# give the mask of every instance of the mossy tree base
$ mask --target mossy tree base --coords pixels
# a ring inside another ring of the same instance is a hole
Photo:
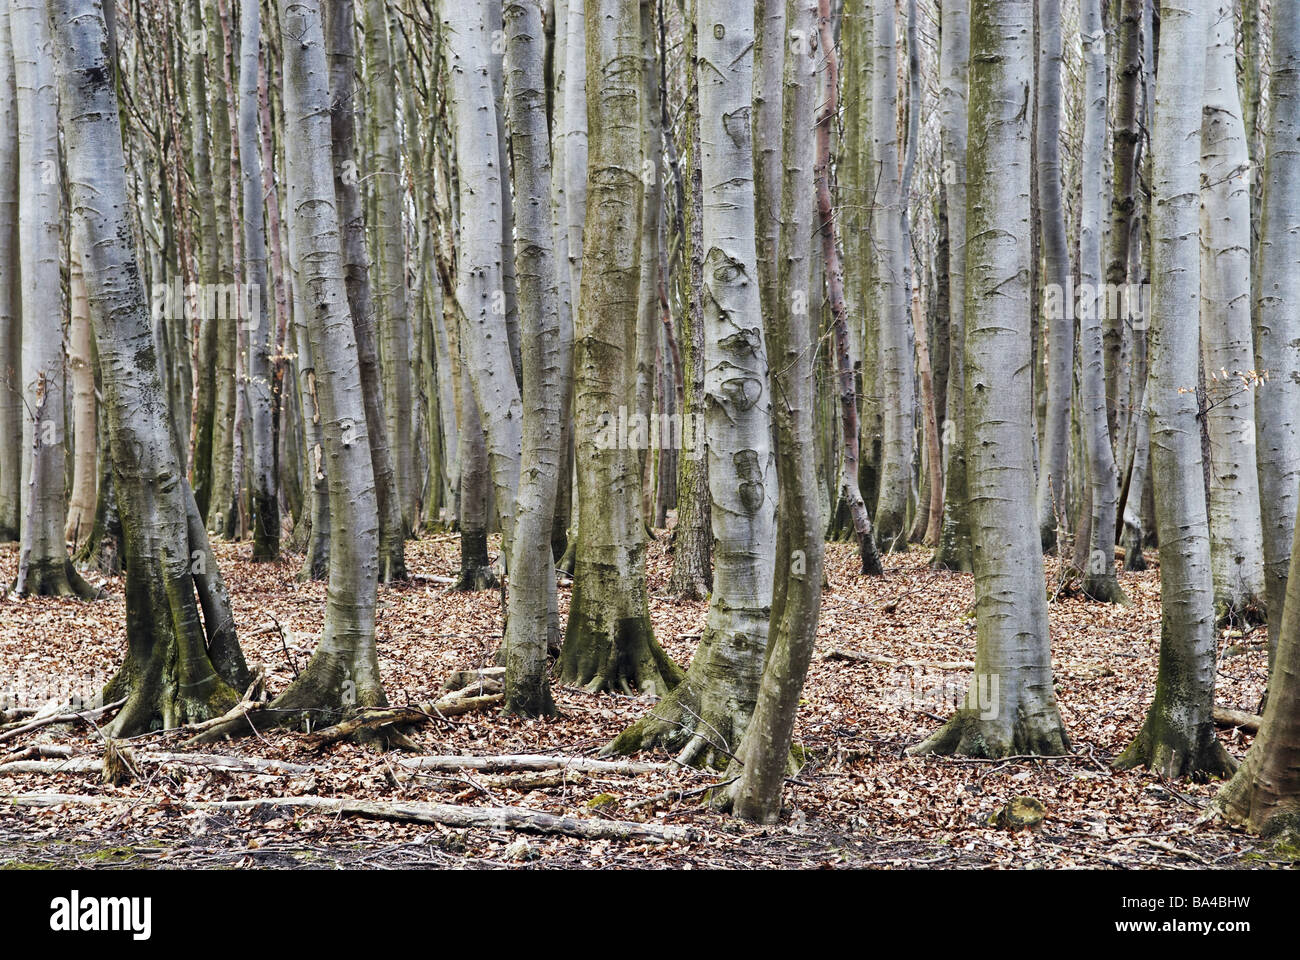
[[[600,752],[602,756],[627,755],[645,750],[662,749],[675,755],[676,761],[683,766],[702,767],[724,770],[731,761],[753,710],[753,696],[743,702],[727,696],[714,696],[689,670],[683,681],[646,715],[623,731]]]
[[[126,702],[106,730],[107,736],[124,739],[161,729],[169,729],[202,722],[222,716],[239,702],[239,695],[229,683],[218,674],[206,656],[192,657],[189,663],[179,652],[173,638],[155,643],[142,655],[133,650],[115,676],[104,688],[102,699],[106,704],[126,696]]]
[[[28,562],[19,572],[18,577],[13,586],[14,593],[20,596],[68,597],[86,600],[100,599],[104,594],[86,582],[78,572],[70,559]]]
[[[1114,763],[1114,768],[1121,771],[1143,767],[1169,779],[1190,779],[1200,783],[1214,778],[1225,779],[1233,775],[1238,765],[1218,740],[1212,723],[1199,724],[1191,738],[1154,705],[1139,734]]]
[[[1123,535],[1123,543],[1125,554],[1123,569],[1127,572],[1138,572],[1146,570],[1148,566],[1142,548],[1142,531],[1126,526]]]
[[[485,532],[474,532],[466,530],[462,527],[460,544],[461,550],[461,567],[453,589],[464,592],[475,592],[495,588],[499,582],[492,569],[487,546],[487,536]]]
[[[1083,577],[1081,588],[1082,594],[1089,599],[1101,603],[1112,603],[1128,606],[1130,602],[1126,594],[1120,585],[1115,574],[1112,570],[1102,574],[1088,574]]]
[[[946,723],[927,739],[908,748],[907,753],[912,756],[962,756],[987,759],[998,759],[1010,756],[1059,756],[1070,753],[1070,741],[1058,717],[1052,720],[1041,716],[1033,723],[1018,710],[1013,722],[1009,723],[1000,716],[985,720],[976,709],[962,708]]]
[[[574,589],[569,620],[559,662],[559,683],[580,687],[589,692],[616,692],[630,695],[645,694],[664,697],[683,680],[684,673],[655,640],[648,615],[612,619],[602,615],[604,611],[588,609],[582,598],[582,590],[580,582]]]

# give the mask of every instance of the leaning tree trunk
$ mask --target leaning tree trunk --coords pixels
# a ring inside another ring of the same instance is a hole
[[[10,4],[4,2],[0,7],[0,541],[18,540],[20,533],[23,404],[21,390],[21,300],[18,261],[18,221],[19,163],[17,128],[17,109],[13,49],[10,32]]]
[[[1300,493],[1300,309],[1300,233],[1294,227],[1300,220],[1300,49],[1300,18],[1293,4],[1273,12],[1273,68],[1270,93],[1271,113],[1263,174],[1264,203],[1259,244],[1259,278],[1255,320],[1255,370],[1267,373],[1267,381],[1259,387],[1255,401],[1256,457],[1260,495],[1270,651],[1276,650],[1286,600],[1288,572]]]
[[[750,123],[728,124],[729,118],[744,116],[753,99],[755,28],[749,5],[742,0],[699,0],[696,20],[699,51],[703,202],[704,275],[705,407],[708,470],[714,550],[714,584],[701,641],[684,680],[648,714],[611,743],[609,752],[627,752],[657,745],[679,752],[678,762],[723,767],[729,761],[752,712],[763,667],[772,595],[775,527],[775,466],[770,438],[771,408],[755,236],[754,157]]]
[[[1216,655],[1210,549],[1196,396],[1200,278],[1199,205],[1199,153],[1206,60],[1193,54],[1206,50],[1211,34],[1211,10],[1199,2],[1180,9],[1178,0],[1163,0],[1154,128],[1152,142],[1154,166],[1151,234],[1154,262],[1147,396],[1151,411],[1150,452],[1160,556],[1162,629],[1156,695],[1139,734],[1116,762],[1120,769],[1145,766],[1167,777],[1222,775],[1232,772],[1233,762],[1216,738],[1212,714]]]
[[[770,623],[771,638],[754,711],[728,772],[735,781],[720,798],[738,817],[764,823],[776,823],[781,813],[783,788],[790,761],[795,716],[814,646],[820,606],[824,552],[822,516],[819,501],[815,463],[813,337],[806,313],[798,307],[811,257],[813,143],[806,133],[814,115],[817,0],[788,0],[787,24],[807,38],[806,44],[786,43],[783,140],[784,184],[778,257],[782,266],[780,311],[768,318],[771,353],[775,359],[773,396],[780,492],[776,577]]]
[[[547,204],[526,202],[517,207],[515,252],[523,389],[522,461],[530,467],[521,474],[516,502],[515,535],[509,568],[509,589],[504,644],[504,711],[529,717],[555,714],[547,670],[547,652],[556,587],[550,539],[559,468],[566,460],[561,443],[558,271],[568,269],[555,258],[553,226]],[[540,0],[507,0],[504,10],[511,149],[516,193],[522,198],[551,197],[551,166],[547,125],[544,62],[543,13]]]
[[[365,222],[359,187],[360,177],[355,152],[355,37],[354,4],[348,0],[326,0],[327,30],[327,54],[330,76],[332,159],[335,189],[342,240],[345,280],[361,369],[363,395],[367,423],[377,426],[368,432],[379,518],[379,577],[384,582],[407,579],[404,550],[405,531],[393,452],[388,430],[378,428],[388,423],[376,335],[375,308],[371,293],[370,266],[365,244]]]
[[[649,616],[645,566],[645,531],[641,511],[637,453],[613,435],[620,407],[631,406],[633,396],[642,186],[640,128],[640,18],[636,0],[586,0],[588,75],[588,235],[603,241],[584,247],[579,311],[575,322],[576,434],[580,508],[569,621],[559,663],[560,681],[589,689],[665,694],[681,680],[682,673],[656,642]]]
[[[1217,4],[1205,73],[1205,110],[1201,135],[1201,346],[1204,363],[1207,409],[1205,416],[1211,451],[1209,516],[1216,616],[1221,620],[1263,622],[1265,596],[1260,496],[1255,454],[1255,371],[1251,323],[1251,170],[1236,78],[1236,48],[1231,2]]]
[[[461,312],[460,346],[485,434],[497,515],[500,523],[505,558],[513,547],[513,525],[521,459],[521,402],[505,326],[502,248],[502,170],[498,162],[496,108],[491,73],[492,27],[472,4],[449,2],[442,5],[443,34],[446,39],[449,81],[449,104],[457,156],[460,214],[456,296]]]
[[[62,217],[58,110],[52,40],[44,6],[39,0],[16,0],[10,6],[17,102],[18,154],[18,270],[20,277],[22,337],[21,393],[24,410],[22,429],[22,509],[18,574],[13,588],[19,594],[93,597],[94,593],[75,571],[65,548],[65,393],[62,318],[60,226]]]
[[[1033,70],[1032,0],[990,0],[977,6],[971,17],[970,128],[968,193],[966,315],[966,419],[977,624],[976,673],[963,705],[945,725],[910,752],[999,757],[1016,754],[1060,754],[1068,751],[1068,741],[1054,695],[1042,555],[1034,524],[1029,264],[1030,176],[1030,122],[1027,106]]]
[[[881,550],[905,549],[915,441],[915,375],[906,261],[911,252],[904,247],[902,209],[908,198],[901,196],[898,157],[896,14],[895,0],[873,0],[874,70],[871,102],[874,168],[869,172],[874,194],[872,223],[876,238],[876,260],[873,271],[873,307],[879,330],[880,387],[884,408],[879,485],[875,515],[875,535]]]
[[[1104,602],[1127,602],[1118,581],[1114,559],[1118,504],[1118,477],[1110,431],[1107,422],[1105,368],[1103,354],[1103,312],[1119,312],[1113,298],[1102,293],[1103,166],[1107,109],[1106,47],[1099,0],[1082,0],[1081,21],[1085,67],[1085,118],[1081,161],[1082,171],[1079,253],[1080,263],[1080,285],[1079,324],[1081,428],[1090,494],[1086,502],[1090,510],[1090,535],[1082,577],[1083,592],[1092,599]]]
[[[247,349],[245,393],[251,427],[250,490],[254,561],[273,561],[279,557],[280,525],[270,355],[274,345],[267,267],[267,237],[264,217],[263,182],[259,118],[258,71],[261,26],[259,3],[243,2],[241,8],[238,130],[242,183],[243,245],[243,281],[247,291],[242,301],[252,307],[252,316],[239,318],[245,328]]]
[[[943,515],[939,545],[932,564],[937,568],[968,572],[972,569],[968,495],[966,430],[964,414],[965,398],[966,167],[969,36],[969,0],[941,0],[940,73],[941,78],[940,129],[949,241],[948,252],[949,356],[945,419],[942,436],[946,464]]]
[[[48,17],[56,36],[73,228],[84,264],[90,314],[98,344],[102,386],[113,458],[113,480],[123,533],[126,579],[125,594],[128,649],[125,664],[103,693],[104,699],[128,698],[109,729],[114,736],[127,736],[216,717],[233,706],[248,677],[223,586],[174,445],[143,286],[132,240],[118,107],[102,0],[50,0]]]
[[[1047,324],[1046,422],[1041,452],[1037,492],[1037,516],[1042,550],[1055,549],[1058,537],[1058,518],[1065,516],[1074,346],[1073,312],[1065,301],[1070,271],[1061,183],[1060,128],[1062,105],[1061,80],[1062,45],[1061,26],[1061,0],[1038,0],[1039,22],[1039,67],[1037,83],[1037,197],[1043,248],[1045,305],[1054,304],[1062,308],[1043,312]]]

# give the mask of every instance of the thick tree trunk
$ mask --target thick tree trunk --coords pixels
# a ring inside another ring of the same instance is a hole
[[[948,232],[948,266],[949,344],[947,387],[942,438],[946,468],[942,525],[939,544],[933,559],[933,567],[968,572],[972,567],[968,498],[965,407],[966,172],[969,35],[969,0],[942,0],[940,50],[940,127]]]
[[[1209,516],[1216,616],[1221,620],[1263,622],[1265,594],[1260,497],[1256,462],[1254,358],[1251,323],[1251,189],[1250,164],[1236,81],[1236,47],[1231,3],[1221,0],[1214,18],[1205,73],[1205,110],[1201,138],[1201,347],[1205,370],[1207,408],[1205,415],[1211,450]]]
[[[1069,746],[1054,695],[1042,555],[1033,520],[1032,384],[1030,330],[1030,89],[1033,75],[1032,0],[990,0],[975,7],[971,20],[970,125],[966,280],[966,418],[977,623],[976,671],[963,705],[947,724],[910,752],[999,757],[1014,754],[1060,754]]]
[[[104,690],[104,700],[128,697],[110,729],[113,736],[131,736],[160,726],[171,727],[219,716],[234,705],[249,676],[235,636],[228,600],[173,444],[143,286],[131,238],[118,107],[101,0],[51,0],[48,16],[56,34],[73,226],[84,261],[88,300],[97,343],[124,542],[128,654],[122,669]]]
[[[554,231],[547,204],[526,201],[517,207],[515,253],[523,383],[522,461],[530,466],[519,478],[504,643],[504,711],[530,717],[555,714],[547,671],[547,652],[556,590],[550,539],[559,468],[566,459],[560,441],[559,307],[557,277],[568,266],[558,263],[554,253]],[[523,199],[551,196],[551,166],[546,110],[541,0],[507,0],[504,12],[511,149],[516,193]]]
[[[685,679],[647,716],[611,743],[610,752],[628,752],[658,744],[679,752],[680,763],[726,766],[752,712],[763,666],[772,596],[776,469],[771,446],[771,407],[755,236],[754,154],[751,124],[730,121],[750,108],[754,86],[754,19],[743,0],[698,0],[696,25],[699,49],[702,178],[707,185],[703,203],[705,358],[705,408],[715,572],[714,583],[702,638]]]
[[[1300,220],[1300,56],[1300,17],[1292,4],[1273,13],[1273,67],[1270,90],[1271,113],[1263,174],[1263,215],[1259,245],[1259,279],[1255,318],[1255,370],[1267,373],[1267,381],[1258,388],[1255,400],[1256,457],[1260,495],[1270,651],[1277,647],[1287,593],[1287,583],[1300,491],[1300,309],[1300,233],[1294,227]]]
[[[1234,764],[1216,738],[1212,715],[1216,653],[1209,536],[1196,401],[1200,272],[1198,229],[1200,139],[1206,60],[1193,54],[1208,49],[1213,14],[1207,4],[1163,0],[1161,7],[1160,68],[1157,77],[1152,218],[1154,265],[1148,392],[1151,415],[1151,461],[1160,549],[1162,624],[1159,668],[1155,697],[1139,735],[1115,763],[1121,769],[1143,765],[1167,777],[1226,775]]]
[[[635,0],[586,0],[588,75],[588,234],[603,241],[584,248],[580,307],[575,324],[576,416],[580,509],[569,622],[559,666],[561,681],[594,691],[616,690],[664,695],[680,681],[682,672],[657,644],[649,617],[645,569],[645,531],[640,509],[640,485],[636,453],[615,430],[620,407],[629,407],[633,398],[641,207],[640,70],[626,66],[641,63],[640,20]]]

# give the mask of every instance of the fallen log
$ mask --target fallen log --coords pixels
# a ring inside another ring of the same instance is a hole
[[[621,775],[635,775],[668,770],[671,764],[604,760],[576,757],[525,754],[520,755],[470,756],[449,755],[406,757],[396,762],[405,769],[450,771],[463,770],[494,772],[562,770],[590,774],[599,773]]]
[[[1215,703],[1213,710],[1213,720],[1217,726],[1239,728],[1250,733],[1257,733],[1262,722],[1262,717],[1258,715],[1225,707]]]
[[[305,797],[271,798],[230,801],[209,801],[170,803],[171,808],[194,812],[236,812],[260,810],[295,812],[312,812],[328,816],[347,816],[395,822],[410,822],[461,828],[501,829],[532,833],[564,835],[593,840],[609,839],[640,842],[690,842],[698,837],[697,831],[687,826],[567,817],[520,807],[484,807],[408,802],[385,803],[342,798]],[[29,809],[45,809],[68,805],[98,806],[137,805],[139,800],[64,794],[26,794],[0,797],[0,804]]]
[[[112,703],[75,713],[58,714],[29,722],[0,734],[0,742],[5,741],[46,726],[60,723],[83,722],[89,722],[102,716],[106,713],[123,705],[126,701],[125,697]]]
[[[269,759],[196,753],[153,752],[132,754],[132,762],[137,765],[154,765],[177,764],[200,767],[217,772],[263,774],[280,776],[306,774],[318,770],[314,766]],[[63,759],[20,759],[0,764],[0,775],[25,774],[102,773],[104,766],[103,757],[76,756]]]
[[[476,682],[488,679],[502,681],[506,669],[502,666],[494,666],[478,669],[470,669],[454,671],[443,684],[441,690],[446,693],[460,690]]]

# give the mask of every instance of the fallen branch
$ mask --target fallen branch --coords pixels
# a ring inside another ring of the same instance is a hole
[[[260,810],[314,813],[330,816],[354,816],[366,819],[433,824],[457,828],[502,829],[534,833],[563,835],[595,840],[608,839],[642,842],[688,842],[696,839],[697,833],[692,827],[560,816],[520,807],[482,807],[409,802],[387,803],[308,796],[297,798],[271,798],[231,801],[190,802],[172,803],[170,808],[196,812],[235,812]],[[27,794],[0,797],[0,804],[32,809],[47,809],[66,805],[101,806],[136,804],[136,800],[63,794]]]
[[[125,697],[112,703],[77,713],[60,714],[32,721],[0,734],[0,742],[5,741],[46,726],[60,723],[85,722],[97,719],[105,714],[120,707],[127,701]]]
[[[1233,709],[1215,704],[1213,711],[1213,720],[1217,726],[1239,728],[1249,733],[1257,733],[1262,722],[1262,717],[1258,715]]]
[[[451,771],[467,770],[493,772],[562,770],[591,774],[600,773],[620,775],[633,775],[665,771],[671,766],[666,763],[647,763],[624,761],[613,761],[574,757],[523,754],[519,755],[467,756],[452,755],[399,758],[398,764],[406,769]]]
[[[458,693],[435,702],[411,707],[381,708],[358,711],[356,715],[308,736],[306,740],[318,749],[362,733],[376,733],[382,731],[392,739],[393,733],[386,728],[412,725],[438,719],[445,719],[494,706],[502,702],[504,696],[499,693],[481,696]]]
[[[830,648],[823,655],[824,659],[868,662],[889,665],[945,670],[973,670],[975,666],[974,661],[927,661],[896,658],[840,648]]]
[[[310,773],[318,769],[313,766],[268,759],[196,753],[162,753],[135,754],[132,761],[136,764],[179,764],[200,767],[217,772],[277,775],[294,775]],[[79,756],[62,759],[20,759],[0,764],[0,775],[26,774],[102,773],[104,765],[102,757]]]

